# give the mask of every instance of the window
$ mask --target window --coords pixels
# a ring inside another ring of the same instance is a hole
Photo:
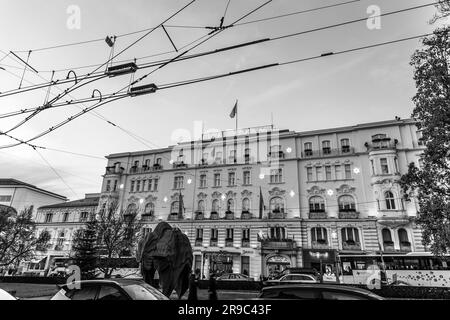
[[[251,175],[250,171],[244,171],[243,174],[243,184],[246,185],[250,185],[251,183]]]
[[[327,229],[319,227],[316,227],[311,229],[311,239],[312,243],[328,244],[326,243],[328,243],[327,230]]]
[[[399,173],[398,158],[396,157],[394,157],[395,172],[395,173]]]
[[[244,229],[242,231],[242,240],[244,240],[249,241],[250,239],[250,229],[248,228]]]
[[[228,185],[231,186],[235,186],[236,184],[235,173],[233,172],[229,172],[228,175]]]
[[[140,192],[141,191],[140,186],[141,186],[141,182],[142,181],[138,180],[136,182],[136,192]]]
[[[144,192],[146,189],[146,184],[147,180],[142,180],[142,186],[140,190],[142,192]]]
[[[135,186],[135,181],[131,181],[130,192],[134,192]]]
[[[184,161],[184,156],[183,149],[180,149],[179,154],[177,158],[177,161],[181,163],[182,162]]]
[[[350,164],[346,164],[344,167],[345,171],[345,178],[347,179],[351,179],[352,177],[351,166]]]
[[[340,165],[336,165],[335,168],[335,174],[336,180],[340,180],[341,178],[341,167]]]
[[[232,199],[228,199],[227,202],[227,212],[234,212],[234,200]]]
[[[70,299],[76,301],[76,300],[93,301],[97,293],[98,286],[94,286],[84,285],[80,290],[76,290],[76,289],[70,291],[66,293],[66,296]]]
[[[162,158],[157,158],[156,161],[156,165],[159,165],[160,166],[162,162]]]
[[[328,141],[323,141],[322,144],[322,150],[324,155],[332,154],[331,153],[331,149],[330,145],[331,147],[330,141],[326,140]]]
[[[374,162],[372,159],[371,161],[372,175],[375,175],[375,169]]]
[[[159,179],[154,179],[154,182],[153,191],[157,191],[158,189],[158,187]]]
[[[81,212],[80,217],[80,222],[86,222],[88,219],[88,214],[89,216],[88,212]]]
[[[385,191],[385,195],[386,209],[389,210],[395,210],[396,208],[395,199],[393,193],[391,191],[387,191],[386,193]]]
[[[231,150],[230,152],[229,159],[230,163],[236,163],[237,158],[236,157],[236,150]]]
[[[353,197],[348,195],[344,195],[344,196],[339,197],[338,201],[339,207],[339,211],[342,212],[352,212],[356,211],[356,207],[355,202]]]
[[[223,153],[221,152],[216,152],[215,155],[215,162],[220,164],[221,162],[222,164],[223,157]]]
[[[327,181],[332,180],[331,166],[325,166],[326,179]]]
[[[218,213],[220,209],[219,202],[218,198],[217,200],[216,198],[214,201],[213,199],[212,206],[212,212],[214,213]]]
[[[117,191],[118,181],[119,180],[115,180],[114,183],[113,191]]]
[[[251,149],[247,148],[245,150],[245,162],[246,164],[250,163],[250,150]]]
[[[148,160],[145,160],[145,164],[144,167],[146,168],[150,167],[150,159],[146,159]]]
[[[199,212],[204,213],[205,211],[205,202],[204,200],[200,200],[198,203],[198,209],[197,209]]]
[[[343,242],[350,243],[355,243],[353,244],[359,243],[359,234],[358,229],[354,228],[344,228],[341,230],[342,240]]]
[[[64,212],[63,221],[64,222],[68,222],[69,216],[70,215],[67,211],[65,214]]]
[[[145,207],[144,214],[148,215],[152,215],[153,217],[154,213],[154,204],[152,203],[147,203]]]
[[[196,230],[196,240],[203,240],[203,229],[199,228],[197,229]]]
[[[280,168],[278,169],[271,169],[270,182],[271,183],[282,183],[283,179],[282,173],[282,169]]]
[[[250,257],[246,256],[241,256],[241,273],[245,275],[249,275],[250,267]]]
[[[215,175],[214,173],[214,187],[220,187],[221,185],[221,179],[220,175],[221,177],[220,173],[216,173]]]
[[[382,174],[389,174],[389,168],[387,160],[387,158],[381,158],[380,161],[381,166],[381,170]]]
[[[51,223],[53,219],[53,214],[51,213],[47,213],[45,219],[45,223]]]
[[[232,241],[234,237],[234,229],[230,228],[226,229],[226,240],[228,241]]]
[[[385,228],[382,231],[382,235],[383,243],[386,244],[391,245],[393,244],[391,232],[389,229]]]
[[[417,131],[416,133],[418,141],[418,145],[421,146],[425,145],[424,144],[423,135],[422,131]]]
[[[10,202],[12,198],[12,196],[0,196],[0,202]]]
[[[126,296],[119,291],[120,290],[112,286],[101,285],[100,291],[97,300],[109,301],[128,300]]]
[[[362,295],[359,295],[345,292],[333,291],[325,291],[322,293],[324,301],[325,300],[355,300],[353,301],[360,300],[369,300],[369,298]]]
[[[200,174],[200,188],[206,188],[207,186],[207,176],[206,174],[202,174],[201,176]]]
[[[398,234],[400,243],[404,245],[408,245],[409,244],[409,240],[407,231],[404,229],[402,228],[398,230]]]
[[[350,151],[350,144],[349,139],[342,139],[341,142],[341,149],[342,153],[349,153]]]
[[[137,205],[133,203],[132,203],[128,205],[126,211],[127,214],[133,214],[137,212]]]
[[[304,144],[305,157],[306,156],[311,156],[313,155],[312,144],[311,142],[308,142]]]
[[[107,180],[106,187],[106,192],[110,192],[111,190],[111,180]]]
[[[311,213],[320,212],[325,212],[325,205],[324,200],[322,197],[318,196],[314,196],[309,199],[309,203],[310,211]]]
[[[307,169],[307,181],[309,181],[309,182],[313,181],[313,168],[309,167]]]
[[[209,239],[213,240],[217,240],[218,238],[218,229],[213,228],[212,230],[211,228],[211,238]]]
[[[316,181],[319,181],[323,180],[322,171],[322,167],[316,167]]]
[[[242,201],[242,211],[247,213],[250,212],[250,200],[248,198],[244,198]]]
[[[148,180],[147,189],[148,191],[152,191],[153,180],[151,179]]]
[[[272,213],[284,213],[284,200],[280,197],[275,197],[270,200],[270,209]]]
[[[273,227],[271,228],[270,229],[270,238],[273,239],[283,240],[287,238],[286,237],[285,228],[279,227]]]
[[[172,215],[177,215],[179,213],[180,205],[179,201],[174,201],[171,205],[171,209],[170,211]]]
[[[174,179],[174,189],[180,189],[184,188],[184,177],[182,176],[176,176]]]

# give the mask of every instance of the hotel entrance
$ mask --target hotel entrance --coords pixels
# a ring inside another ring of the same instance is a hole
[[[204,274],[209,274],[214,273],[218,276],[227,273],[233,273],[233,257],[237,254],[223,251],[218,252],[204,253],[204,263],[203,268]]]

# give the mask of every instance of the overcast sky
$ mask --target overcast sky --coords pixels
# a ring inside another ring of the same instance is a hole
[[[125,129],[146,139],[145,144],[89,113],[34,143],[38,145],[101,157],[111,153],[149,149],[144,144],[163,147],[174,144],[174,136],[182,129],[193,132],[195,121],[203,121],[206,128],[229,129],[234,127],[234,121],[228,117],[235,102],[239,98],[239,127],[250,127],[270,124],[272,112],[276,127],[300,131],[334,127],[410,116],[413,106],[411,99],[415,93],[409,61],[414,50],[420,47],[419,39],[407,42],[265,70],[158,92],[152,95],[126,99],[97,108],[98,113]],[[99,0],[95,1],[37,0],[2,0],[0,6],[0,51],[23,51],[122,34],[155,26],[190,1],[186,0]],[[358,23],[248,47],[170,65],[153,74],[141,84],[155,83],[160,84],[318,55],[431,32],[436,27],[427,24],[435,11],[434,6],[381,18],[381,29],[370,30],[365,23]],[[69,189],[36,152],[29,147],[19,147],[0,150],[0,177],[16,178],[74,199],[90,192],[99,192],[106,160],[87,158],[45,150],[39,151],[75,192]],[[369,6],[378,5],[384,13],[431,2],[424,0],[362,0],[355,3],[309,13],[229,28],[191,52],[196,53],[267,37],[274,37],[365,17]],[[37,75],[28,70],[25,74],[23,86],[51,79],[51,70],[68,69],[102,63],[108,59],[110,49],[103,40],[83,45],[31,52],[29,64],[41,72]],[[209,30],[202,28],[180,28],[172,26],[217,26],[229,0],[198,0],[168,23],[167,29],[177,47],[181,47],[206,34]],[[75,105],[45,111],[10,134],[20,138],[31,137],[80,111]],[[269,4],[243,21],[247,21],[344,2],[349,0],[274,0]],[[118,60],[137,58],[174,50],[163,30],[159,29],[121,55]],[[44,102],[46,90],[38,90],[29,93],[0,98],[0,113],[38,106]],[[21,65],[9,56],[0,62],[0,87],[1,92],[18,88],[23,70]],[[98,81],[73,93],[74,98],[89,97],[93,89],[98,89],[104,94],[116,91],[129,83],[129,76]],[[227,25],[264,2],[264,0],[231,0],[225,19]],[[116,53],[144,34],[139,34],[118,38],[116,45]],[[21,120],[24,116],[0,120],[0,130],[6,130]],[[75,26],[71,9],[73,5],[80,9],[80,28],[68,28]],[[138,61],[139,63],[174,57],[175,52]],[[95,68],[75,69],[79,77]],[[65,78],[67,70],[55,73],[55,79]],[[1,137],[0,145],[12,143],[10,139]],[[51,97],[59,93],[57,88],[52,88]],[[26,60],[28,53],[16,53]],[[137,77],[149,71],[140,70]]]

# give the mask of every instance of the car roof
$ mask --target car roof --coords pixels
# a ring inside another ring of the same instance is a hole
[[[346,286],[334,284],[294,284],[290,285],[280,285],[268,287],[263,288],[262,291],[268,291],[280,289],[289,289],[304,288],[308,288],[328,290],[335,290],[365,294],[375,295],[377,295],[372,292],[371,291],[360,288],[350,286]]]
[[[314,276],[310,274],[298,273],[291,273],[284,275],[287,276],[308,276],[312,277]]]
[[[113,284],[121,286],[136,285],[137,283],[137,285],[145,283],[142,279],[129,279],[119,278],[116,278],[112,279],[99,279],[87,280],[77,281],[73,283],[84,285],[89,284],[97,284],[95,285],[102,284]],[[69,284],[65,284],[61,287],[65,287]]]

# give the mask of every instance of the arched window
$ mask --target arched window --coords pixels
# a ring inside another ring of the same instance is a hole
[[[388,228],[384,228],[382,231],[382,233],[383,243],[388,244],[392,244],[392,239],[391,232]]]
[[[311,237],[312,243],[324,244],[328,244],[327,228],[316,227],[311,229]]]
[[[179,212],[179,201],[174,201],[171,205],[171,214],[178,214]]]
[[[319,196],[314,196],[309,199],[310,212],[314,213],[315,212],[325,212],[325,203],[323,198]]]
[[[347,244],[353,244],[351,245],[358,244],[359,244],[359,232],[357,228],[353,228],[349,227],[351,228],[343,228],[341,231],[342,241]]]
[[[353,197],[348,195],[344,195],[344,196],[339,197],[338,201],[339,207],[339,211],[342,212],[352,212],[356,211],[356,207],[354,198]]]
[[[126,211],[127,214],[132,214],[137,212],[137,208],[138,209],[136,204],[132,203],[128,205]]]
[[[227,212],[233,212],[234,210],[234,200],[232,199],[228,199],[227,202]]]
[[[270,228],[270,233],[271,239],[273,239],[282,240],[286,238],[286,233],[285,228],[281,227],[274,227]]]
[[[250,210],[250,200],[248,198],[244,198],[242,202],[242,211],[245,212],[249,212]]]
[[[213,200],[212,205],[212,212],[217,213],[219,212],[219,208],[220,208],[219,204],[219,200],[218,199],[214,199],[216,200]]]
[[[284,213],[284,202],[283,198],[279,197],[275,197],[270,200],[270,209],[272,213]]]
[[[395,199],[393,193],[390,191],[386,191],[384,195],[385,195],[386,209],[389,210],[395,210],[396,208]]]
[[[404,245],[408,245],[410,244],[407,231],[404,229],[402,228],[398,230],[398,234],[400,243]]]
[[[205,211],[205,204],[204,200],[200,200],[199,202],[198,200],[198,211],[202,213],[206,212]]]
[[[150,202],[151,203],[147,203],[145,207],[144,213],[147,215],[153,215],[154,213],[154,204]]]

